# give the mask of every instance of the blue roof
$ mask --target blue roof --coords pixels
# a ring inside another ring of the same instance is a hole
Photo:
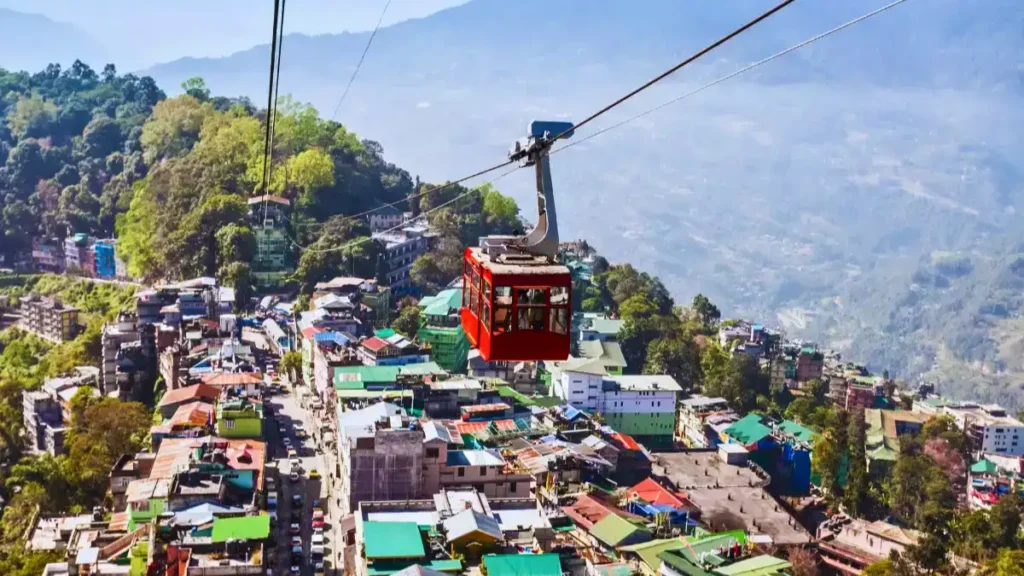
[[[566,405],[562,407],[562,412],[565,417],[569,420],[573,420],[578,417],[583,413],[576,408],[570,405]]]
[[[314,341],[319,343],[324,342],[333,342],[341,345],[346,344],[350,341],[349,338],[340,332],[328,331],[329,332],[314,333]]]

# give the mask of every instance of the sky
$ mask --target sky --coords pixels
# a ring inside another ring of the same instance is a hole
[[[172,2],[147,0],[0,0],[0,7],[30,13],[41,14],[53,20],[74,24],[95,38],[109,54],[117,56],[118,67],[124,71],[135,70],[186,56],[201,57],[223,56],[269,41],[274,3],[270,0],[176,0]],[[363,31],[373,28],[387,0],[289,0],[286,5],[285,32],[315,34]],[[442,9],[464,3],[469,0],[392,0],[384,21],[385,25],[430,14]]]

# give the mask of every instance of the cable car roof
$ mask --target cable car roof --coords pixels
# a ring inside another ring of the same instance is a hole
[[[473,258],[483,267],[489,270],[494,274],[503,275],[549,275],[566,274],[568,269],[563,265],[551,263],[545,256],[536,256],[524,254],[522,258],[518,258],[512,263],[506,263],[496,262],[479,247],[471,247],[469,250]]]

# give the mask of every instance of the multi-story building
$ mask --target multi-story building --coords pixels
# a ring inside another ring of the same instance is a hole
[[[616,341],[619,333],[624,323],[622,319],[608,318],[605,314],[597,313],[582,313],[578,319],[578,323],[579,341],[586,341],[594,340],[607,341]]]
[[[31,253],[33,266],[36,271],[41,272],[62,273],[65,269],[65,261],[64,254],[60,245],[55,241],[51,243],[35,237],[32,241],[32,251]]]
[[[734,414],[725,398],[711,398],[698,395],[679,402],[679,409],[677,431],[676,437],[692,448],[708,448],[717,445],[717,432],[710,428],[708,419],[713,416],[728,414]]]
[[[943,407],[943,413],[952,416],[958,427],[964,430],[974,450],[1008,456],[1024,456],[1024,424],[1016,418],[1009,416],[1003,407],[993,404],[983,405],[974,403],[949,404]]]
[[[110,239],[98,240],[93,244],[92,249],[94,253],[95,271],[96,276],[100,278],[113,278],[117,277],[117,262],[118,258],[116,252],[116,240]],[[125,268],[122,262],[121,268]]]
[[[117,354],[122,344],[140,340],[140,330],[135,316],[127,313],[121,313],[115,322],[105,324],[102,332],[101,341],[102,356],[101,361],[101,382],[104,395],[117,390]]]
[[[30,453],[48,452],[53,455],[63,454],[63,449],[65,432],[61,407],[60,403],[45,391],[28,391],[23,394],[23,422],[27,448]]]
[[[417,364],[431,361],[430,354],[415,343],[398,334],[395,334],[386,338],[372,337],[365,339],[355,351],[365,366],[399,366],[411,364]]]
[[[371,214],[369,218],[371,232],[375,234],[379,233],[401,226],[412,218],[412,212],[403,212],[392,206],[390,206]]]
[[[88,276],[96,276],[96,263],[95,254],[93,247],[96,241],[83,232],[67,237],[64,244],[65,268],[70,272],[76,272]]]
[[[263,429],[263,405],[259,402],[240,397],[236,398],[223,399],[216,405],[216,426],[218,435],[227,438],[251,438],[258,439],[262,437]]]
[[[671,444],[676,430],[677,400],[681,388],[670,375],[639,375],[633,376],[609,375],[600,360],[581,360],[568,361],[559,366],[558,382],[554,382],[556,394],[572,406],[593,414],[600,414],[608,425],[618,431],[650,444]]]
[[[408,500],[421,497],[423,476],[424,434],[422,430],[411,430],[406,426],[391,426],[392,418],[402,422],[402,411],[399,407],[386,403],[378,403],[364,409],[338,414],[338,462],[342,488],[340,498],[343,514],[352,513],[361,501],[388,500]]]
[[[875,404],[875,400],[879,390],[875,385],[868,385],[853,381],[847,384],[844,406],[848,410],[860,410],[873,408]]]
[[[467,365],[467,358],[470,348],[468,340],[462,328],[459,313],[461,305],[461,290],[451,288],[431,297],[425,297],[418,302],[421,309],[420,318],[420,326],[417,332],[417,339],[429,352],[432,360],[445,369],[454,373],[464,373]]]
[[[66,306],[58,299],[29,295],[20,299],[22,316],[21,327],[26,330],[49,340],[60,343],[72,340],[78,333],[78,309]]]
[[[801,348],[796,358],[796,379],[799,383],[822,378],[824,365],[824,355],[814,347],[805,347]]]
[[[407,226],[399,231],[377,234],[372,237],[382,242],[385,246],[385,260],[387,280],[392,290],[399,291],[407,289],[410,284],[409,277],[413,262],[421,255],[425,254],[429,248],[431,235],[428,228],[424,225]]]
[[[287,199],[271,195],[252,197],[248,201],[257,252],[254,262],[253,275],[258,285],[268,287],[277,286],[294,271],[290,241],[284,228],[291,206]]]

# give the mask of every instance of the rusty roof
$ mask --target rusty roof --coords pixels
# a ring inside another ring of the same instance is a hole
[[[262,381],[260,377],[251,373],[227,373],[223,372],[221,373],[209,374],[203,377],[203,382],[208,385],[213,386],[236,386],[259,385]]]
[[[206,384],[197,384],[197,385],[171,390],[165,393],[158,406],[162,407],[197,399],[206,399],[211,401],[217,399],[221,393],[218,389]]]
[[[176,427],[188,427],[203,426],[212,423],[213,405],[199,401],[195,401],[190,403],[180,405],[171,418],[169,422],[172,430]]]

